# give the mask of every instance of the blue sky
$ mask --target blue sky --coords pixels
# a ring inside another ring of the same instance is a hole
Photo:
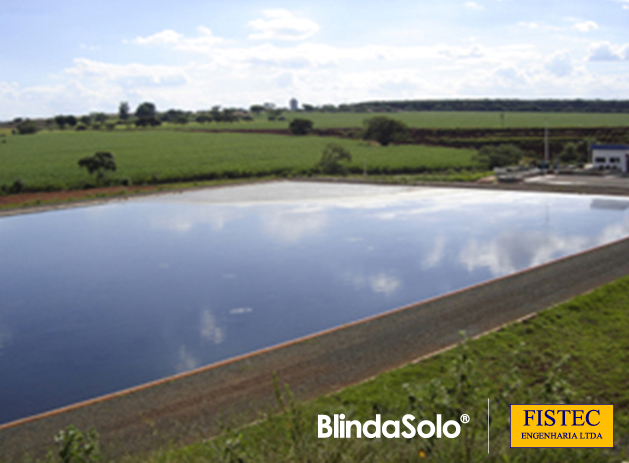
[[[291,97],[310,104],[340,103],[373,100],[449,98],[629,98],[629,0],[566,1],[510,0],[373,1],[369,0],[270,1],[246,0],[232,2],[187,0],[83,1],[3,0],[0,12],[0,118],[48,116],[61,113],[85,114],[94,111],[115,112],[120,101],[128,101],[133,108],[143,101],[154,101],[158,108],[204,109],[215,105],[247,107],[253,103],[272,102],[285,107]]]

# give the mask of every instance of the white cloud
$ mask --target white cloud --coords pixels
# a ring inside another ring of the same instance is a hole
[[[629,0],[616,0],[622,4],[622,9],[629,10]]]
[[[313,21],[305,18],[298,17],[289,11],[284,9],[270,9],[263,11],[263,18],[256,19],[249,22],[247,26],[256,31],[248,37],[255,40],[304,40],[315,34],[319,29],[319,25]]]
[[[184,35],[173,30],[167,29],[153,35],[146,37],[138,37],[127,43],[131,43],[139,45],[165,45],[181,51],[196,52],[209,52],[216,46],[227,42],[225,39],[214,36],[211,30],[206,27],[200,26],[198,29],[198,37],[191,38]]]
[[[183,37],[183,35],[172,30],[168,29],[148,37],[138,37],[132,41],[134,43],[142,45],[151,44],[175,44],[179,42]]]
[[[462,47],[446,46],[438,47],[438,53],[445,57],[457,59],[480,58],[486,56],[486,52],[485,48],[477,44],[467,47]]]
[[[128,87],[133,88],[151,86],[166,86],[181,85],[186,83],[190,80],[182,68],[174,66],[158,65],[147,65],[135,63],[122,65],[105,63],[83,58],[78,58],[74,60],[74,67],[66,69],[65,72],[75,78],[83,80],[90,80],[99,82],[115,83],[123,87]]]
[[[485,9],[484,6],[480,5],[477,3],[473,1],[467,1],[469,2],[465,2],[464,6],[469,9],[476,10],[483,10]]]
[[[618,61],[623,59],[627,59],[627,53],[629,46],[617,46],[607,42],[598,42],[591,44],[588,48],[588,61]]]
[[[597,23],[593,21],[585,21],[581,22],[578,22],[573,25],[573,28],[581,32],[588,32],[599,29],[599,27]]]
[[[564,51],[555,54],[546,60],[544,67],[550,72],[556,76],[560,77],[564,77],[569,75],[573,72],[573,68],[572,61],[568,52]]]
[[[544,30],[559,31],[563,28],[556,26],[550,25],[542,22],[534,21],[528,22],[518,22],[518,26],[525,28],[537,30]]]

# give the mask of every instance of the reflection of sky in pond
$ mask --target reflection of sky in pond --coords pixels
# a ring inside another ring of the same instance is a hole
[[[629,235],[627,203],[615,198],[453,190],[440,194],[421,192],[348,199],[250,204],[210,204],[169,201],[168,197],[0,219],[0,405],[0,422],[107,393],[265,347],[503,275]]]

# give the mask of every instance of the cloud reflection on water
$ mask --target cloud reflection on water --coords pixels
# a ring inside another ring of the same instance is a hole
[[[218,326],[215,316],[208,310],[204,310],[201,312],[200,331],[201,337],[207,341],[214,344],[221,344],[225,338],[225,334],[223,329]]]

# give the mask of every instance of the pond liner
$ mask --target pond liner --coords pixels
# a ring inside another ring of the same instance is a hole
[[[273,374],[277,375],[280,384],[288,384],[297,398],[303,400],[330,393],[451,347],[460,341],[460,331],[464,329],[470,338],[491,331],[629,274],[629,238],[627,238],[480,284],[311,335],[191,371],[41,414],[0,425],[0,461],[17,461],[26,453],[41,458],[54,444],[53,435],[72,424],[83,430],[95,427],[100,434],[102,454],[106,459],[157,449],[166,445],[179,445],[218,434],[222,425],[235,426],[246,424],[277,408],[273,387]]]

